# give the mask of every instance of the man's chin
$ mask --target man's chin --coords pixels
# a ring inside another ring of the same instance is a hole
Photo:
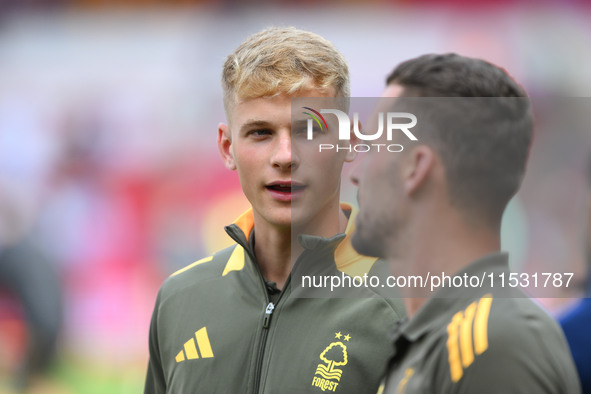
[[[353,235],[351,241],[353,248],[360,254],[367,256],[380,258],[384,257],[380,250],[379,246],[376,241],[365,236],[357,230]]]
[[[267,210],[261,215],[266,222],[272,226],[277,228],[281,228],[290,229],[292,224],[292,215],[291,210],[288,206],[284,208],[280,209]]]

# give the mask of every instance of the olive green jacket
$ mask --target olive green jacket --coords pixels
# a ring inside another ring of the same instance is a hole
[[[149,341],[150,357],[144,393],[318,393],[327,392],[359,394],[376,392],[393,349],[389,334],[393,325],[403,317],[404,311],[400,300],[379,298],[371,289],[361,288],[341,293],[339,297],[309,298],[310,293],[296,282],[293,272],[281,293],[270,297],[267,284],[258,267],[252,246],[252,213],[247,213],[226,229],[236,244],[179,271],[166,280],[158,294],[151,324]],[[376,272],[380,264],[351,252],[349,237],[353,227],[354,213],[352,211],[347,231],[330,239],[302,235],[299,240],[305,250],[295,264],[299,271],[317,275],[342,275],[337,266],[351,270]]]

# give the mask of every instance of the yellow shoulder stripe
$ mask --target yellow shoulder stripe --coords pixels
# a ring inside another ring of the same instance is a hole
[[[450,367],[450,372],[452,381],[455,382],[459,381],[463,375],[463,372],[461,364],[459,348],[458,343],[458,329],[461,324],[462,320],[462,312],[458,312],[453,316],[451,323],[447,326],[448,338],[447,344],[448,352],[448,360]]]
[[[175,272],[171,275],[169,276],[171,277],[175,276],[192,268],[200,264],[208,262],[212,260],[213,258],[213,256],[209,256],[209,257],[204,258],[193,263]]]
[[[223,277],[232,271],[239,271],[243,269],[245,264],[244,259],[244,248],[238,244],[234,249],[228,261],[222,274]]]
[[[476,302],[474,302],[464,311],[464,317],[462,320],[460,328],[460,345],[462,360],[462,364],[465,369],[474,362],[474,356],[472,344],[472,326],[475,312],[476,308]]]
[[[492,296],[485,298],[481,298],[478,305],[478,311],[476,315],[474,326],[474,335],[475,351],[477,355],[483,353],[488,347],[488,318],[492,302]]]
[[[474,361],[475,357],[485,352],[488,348],[488,322],[492,300],[492,294],[486,294],[485,296],[469,305],[465,310],[456,313],[447,327],[448,338],[447,342],[448,358],[450,369],[451,380],[456,383],[462,378],[464,369],[468,368]]]

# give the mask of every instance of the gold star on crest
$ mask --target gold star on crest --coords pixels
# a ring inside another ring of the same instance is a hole
[[[337,332],[336,334],[335,332],[335,338],[340,339],[342,335],[341,332]]]
[[[349,334],[348,334],[344,336],[344,340],[347,341],[349,341],[351,337],[350,336]]]

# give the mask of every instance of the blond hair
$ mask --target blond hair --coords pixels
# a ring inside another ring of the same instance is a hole
[[[329,41],[316,34],[291,27],[271,27],[248,37],[226,60],[223,68],[222,83],[224,94],[224,105],[227,113],[231,105],[241,100],[263,97],[270,97],[282,93],[292,95],[303,89],[312,87],[327,93],[332,87],[336,97],[348,97],[350,93],[348,67],[345,59]]]

